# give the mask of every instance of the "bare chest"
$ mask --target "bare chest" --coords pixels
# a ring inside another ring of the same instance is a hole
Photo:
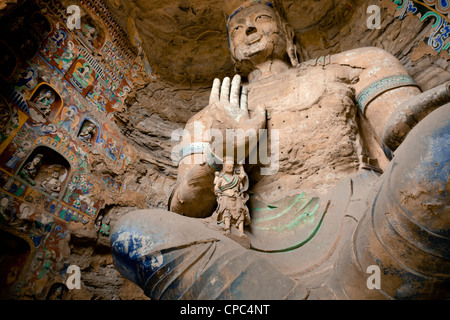
[[[275,174],[297,175],[304,183],[311,181],[312,185],[332,183],[346,175],[357,170],[359,163],[359,152],[358,129],[356,123],[356,110],[353,90],[340,71],[331,66],[330,68],[315,67],[304,70],[294,69],[282,74],[249,85],[249,108],[250,112],[259,105],[265,105],[268,114],[268,118],[266,126],[268,134],[267,142],[269,151],[278,158],[278,169]],[[272,142],[276,139],[278,144]]]

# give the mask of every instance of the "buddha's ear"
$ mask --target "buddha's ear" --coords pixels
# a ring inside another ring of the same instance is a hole
[[[286,23],[284,25],[284,31],[286,35],[286,51],[290,60],[291,63],[294,68],[298,66],[299,64],[298,56],[297,52],[297,48],[295,45],[295,34],[293,28],[291,27]]]

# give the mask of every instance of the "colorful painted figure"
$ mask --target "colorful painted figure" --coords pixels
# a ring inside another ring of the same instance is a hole
[[[64,40],[65,40],[67,36],[65,32],[61,30],[57,30],[55,34],[49,39],[53,41],[48,43],[47,48],[50,52],[54,53],[64,44]]]
[[[92,67],[86,62],[80,67],[76,68],[76,70],[73,74],[73,76],[78,83],[83,87],[81,88],[86,88],[91,84],[93,80],[91,75],[92,71]]]
[[[77,114],[77,110],[75,106],[70,106],[62,118],[63,119],[56,124],[58,125],[56,126],[61,127],[70,133],[71,131],[71,126],[74,123],[76,114]]]
[[[31,89],[35,87],[37,83],[36,79],[37,75],[37,71],[30,67],[26,71],[21,74],[15,86],[18,91],[21,91],[26,88]]]
[[[79,132],[78,138],[89,146],[91,146],[91,140],[95,132],[95,125],[89,122],[87,124],[82,127],[80,134]]]
[[[85,24],[83,29],[83,34],[84,38],[90,45],[94,46],[94,41],[96,40],[97,36],[97,32],[95,28]]]
[[[6,166],[13,169],[16,169],[17,165],[23,157],[25,157],[31,147],[31,143],[28,141],[24,141],[22,145],[17,150],[10,159],[6,162]]]
[[[33,179],[35,178],[37,173],[39,169],[39,165],[41,164],[41,160],[43,159],[43,155],[41,154],[37,154],[34,158],[23,167],[19,174],[19,176],[29,183],[33,186],[37,185],[36,184],[36,183]]]
[[[69,69],[71,65],[73,60],[76,58],[75,47],[74,43],[72,41],[68,41],[67,47],[61,57],[56,56],[55,62],[58,63],[59,68],[63,73]]]

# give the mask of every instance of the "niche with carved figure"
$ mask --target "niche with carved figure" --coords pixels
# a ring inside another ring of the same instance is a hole
[[[68,161],[60,154],[51,148],[44,146],[38,146],[33,150],[17,173],[17,177],[43,192],[55,198],[59,198],[62,197],[63,191],[69,178],[71,167]]]
[[[0,228],[0,299],[8,299],[15,298],[17,293],[16,289],[21,280],[23,281],[22,277],[27,271],[34,252],[33,252],[29,242],[20,236],[17,235]]]
[[[62,283],[54,283],[49,289],[46,296],[46,300],[65,300],[66,297],[68,292],[68,289],[66,285]]]
[[[84,119],[81,123],[79,131],[78,130],[77,138],[87,145],[92,146],[95,142],[97,138],[99,130],[97,125],[95,125],[95,123],[90,120],[86,119]]]
[[[89,53],[93,54],[100,51],[106,39],[106,34],[103,27],[101,23],[93,19],[88,13],[82,14],[81,21],[81,29],[76,32],[77,38],[82,45],[87,49],[88,49]]]
[[[63,100],[59,93],[50,85],[44,82],[38,85],[33,92],[29,101],[29,105],[33,107],[37,110],[45,117],[52,120],[63,106]]]

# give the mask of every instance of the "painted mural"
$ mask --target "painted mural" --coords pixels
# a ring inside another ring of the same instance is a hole
[[[446,0],[425,0],[421,1],[409,0],[390,0],[398,5],[395,16],[402,20],[407,14],[412,14],[418,16],[422,22],[429,19],[433,19],[432,29],[429,34],[425,37],[424,41],[438,53],[442,51],[442,50],[450,52],[450,2]]]
[[[110,17],[106,8],[101,1],[30,0],[17,3],[0,17],[0,22],[8,31],[0,34],[0,168],[0,241],[20,248],[16,254],[6,251],[1,253],[2,288],[0,297],[19,298],[25,295],[44,300],[61,280],[51,278],[55,274],[64,274],[67,265],[62,257],[60,242],[68,237],[71,223],[77,222],[108,236],[108,226],[99,214],[105,203],[102,195],[93,192],[99,184],[104,192],[116,196],[122,193],[122,182],[114,177],[103,174],[98,176],[89,170],[92,154],[99,156],[114,170],[120,171],[130,164],[131,149],[113,127],[113,113],[121,108],[129,92],[147,76],[145,56],[137,55],[137,48],[130,50],[130,43],[122,44],[123,33]],[[74,2],[81,7],[81,28],[70,30],[66,26],[65,8]],[[101,52],[101,59],[94,57],[94,52]]]

